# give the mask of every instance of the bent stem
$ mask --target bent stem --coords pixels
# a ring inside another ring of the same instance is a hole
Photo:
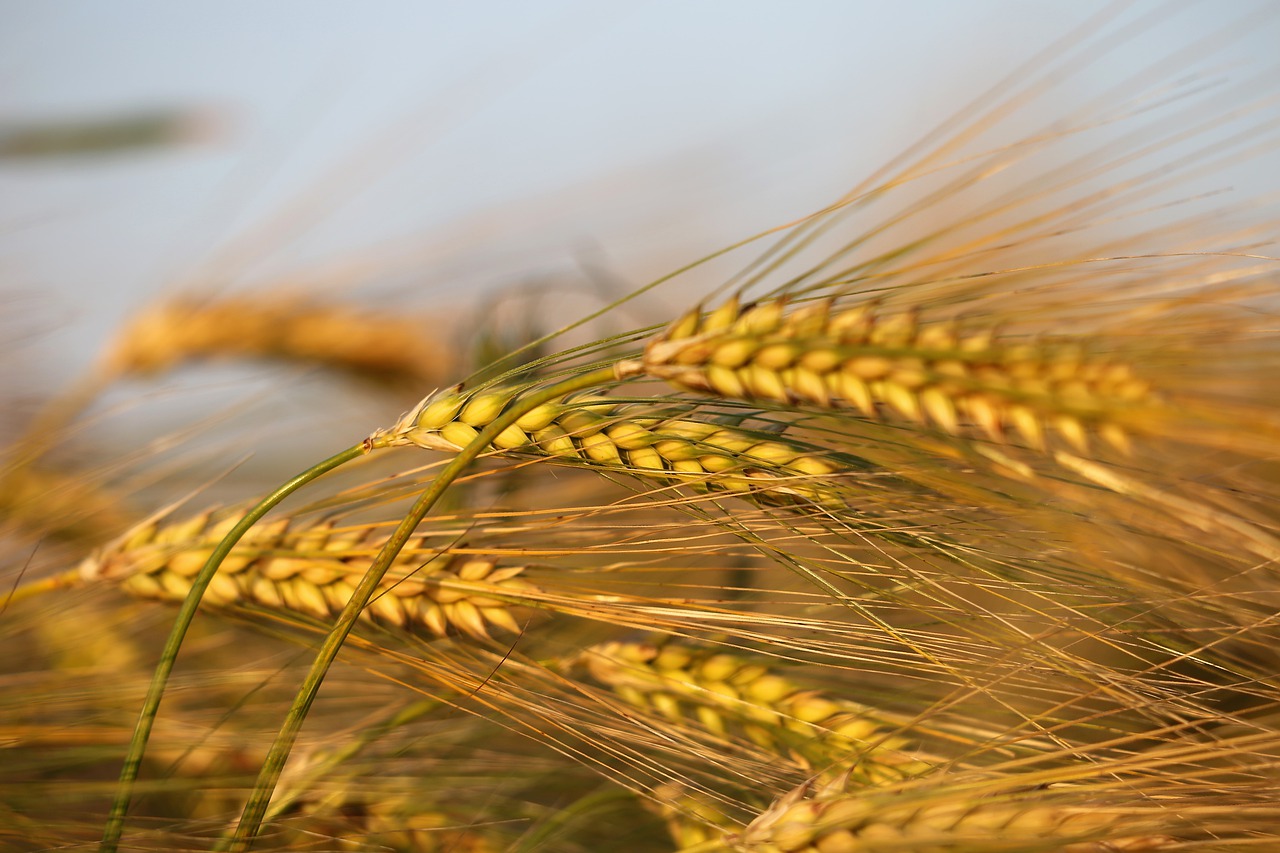
[[[248,850],[258,833],[282,771],[310,708],[329,669],[363,609],[394,561],[425,516],[452,483],[482,452],[490,447],[493,439],[523,416],[538,406],[573,392],[603,385],[618,378],[614,368],[610,366],[596,369],[551,385],[517,399],[506,411],[479,432],[475,439],[458,453],[423,492],[382,549],[354,592],[318,651],[317,656],[299,691],[265,760],[232,839],[217,849],[237,852]]]
[[[241,519],[224,537],[195,576],[180,609],[152,678],[122,769],[116,794],[100,845],[100,853],[115,853],[118,847],[134,786],[159,706],[179,650],[206,589],[225,558],[248,530],[269,511],[297,489],[326,473],[366,453],[365,445],[359,444],[339,453],[299,474],[266,497]]]

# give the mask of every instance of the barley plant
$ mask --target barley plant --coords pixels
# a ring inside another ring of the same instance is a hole
[[[1201,180],[1252,157],[1262,170],[1280,145],[1273,79],[1182,72],[1179,57],[1229,50],[1230,37],[1214,33],[1143,72],[1110,82],[1100,100],[1031,128],[1015,121],[1106,51],[1124,49],[1127,27],[1108,23],[1067,39],[879,173],[812,214],[698,261],[565,328],[482,331],[505,349],[470,354],[440,333],[441,322],[283,294],[167,299],[128,324],[82,384],[50,399],[9,454],[0,484],[0,512],[10,543],[0,623],[0,850],[655,851],[698,853],[1280,850],[1280,337],[1274,207],[1242,190],[1206,213]],[[96,402],[189,361],[281,360],[351,380],[383,407],[348,447],[272,490],[263,479],[198,487],[180,473],[207,470],[186,434],[94,466],[66,453],[110,416]]]

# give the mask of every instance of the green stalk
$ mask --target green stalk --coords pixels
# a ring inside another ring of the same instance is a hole
[[[248,850],[259,831],[270,800],[300,730],[324,678],[359,616],[388,570],[425,516],[452,483],[491,443],[500,433],[537,406],[573,392],[606,384],[616,378],[614,367],[607,366],[564,380],[519,398],[495,420],[479,432],[476,438],[456,455],[425,490],[378,554],[325,639],[265,760],[228,849],[234,853]]]
[[[193,580],[189,591],[181,606],[154,673],[124,762],[115,797],[100,845],[100,853],[115,853],[118,847],[135,783],[159,706],[179,650],[205,591],[222,562],[247,531],[269,511],[297,489],[326,473],[366,453],[364,445],[358,444],[333,456],[301,473],[263,499],[226,534]]]

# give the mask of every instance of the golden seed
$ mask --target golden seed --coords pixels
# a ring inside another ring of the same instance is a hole
[[[574,457],[578,455],[576,446],[573,441],[560,426],[553,424],[546,428],[536,431],[533,436],[538,445],[546,453],[553,456],[568,457]]]
[[[470,594],[467,591],[459,589],[449,584],[449,580],[438,581],[431,598],[443,605],[451,604],[465,598]]]
[[[481,607],[481,614],[484,621],[513,634],[521,633],[521,628],[509,610],[505,606]]]
[[[1079,419],[1064,415],[1054,418],[1054,425],[1057,430],[1068,443],[1082,455],[1088,455],[1088,438],[1083,425]]]
[[[836,469],[831,463],[817,456],[800,456],[786,465],[786,469],[812,476],[827,476],[835,473]]]
[[[1003,426],[997,406],[985,396],[976,394],[965,398],[963,404],[970,418],[992,439],[998,441],[1003,440]]]
[[[948,394],[936,387],[923,389],[919,395],[920,404],[925,413],[929,416],[930,420],[946,432],[955,433],[959,430],[958,417],[954,402]]]
[[[653,433],[646,429],[633,423],[621,422],[606,429],[606,435],[622,450],[634,450],[651,446],[655,440]]]
[[[623,464],[617,445],[612,442],[608,436],[602,433],[596,433],[590,435],[580,436],[580,442],[583,453],[592,461],[615,464]]]
[[[655,443],[654,450],[667,460],[674,462],[684,461],[697,458],[703,451],[697,448],[692,442],[682,439],[662,439]]]
[[[846,344],[855,344],[863,342],[871,328],[872,320],[872,306],[864,305],[842,311],[835,315],[829,323],[829,334]]]
[[[928,380],[928,375],[923,361],[916,359],[900,359],[886,381],[903,386],[913,391],[925,385]]]
[[[416,419],[416,424],[420,429],[429,430],[438,430],[447,423],[455,419],[465,401],[463,397],[453,394],[449,394],[443,397],[435,399],[423,409]]]
[[[704,478],[708,471],[703,467],[698,459],[694,458],[687,459],[672,460],[671,467],[673,472],[696,476],[700,479]]]
[[[869,388],[867,384],[852,374],[844,371],[830,375],[835,385],[833,393],[860,411],[868,418],[874,418],[878,414]]]
[[[731,430],[721,429],[705,438],[702,444],[728,451],[735,454],[746,450],[756,443],[753,437],[746,436]]]
[[[448,635],[449,623],[441,605],[433,602],[425,608],[421,617],[424,624],[432,633],[442,637]]]
[[[710,333],[717,332],[727,329],[733,325],[740,315],[740,304],[738,298],[734,296],[706,315],[702,323],[700,333]]]
[[[822,376],[817,373],[802,367],[796,367],[784,373],[784,384],[791,389],[795,398],[811,402],[823,407],[829,407],[831,403],[830,395]]]
[[[512,424],[500,432],[492,441],[493,446],[505,450],[517,449],[530,443],[530,438],[521,428]]]
[[[665,468],[663,457],[658,451],[651,447],[628,451],[626,455],[626,461],[632,467],[637,469],[659,471]]]
[[[1023,437],[1030,446],[1038,450],[1043,450],[1045,446],[1043,429],[1039,417],[1030,409],[1024,406],[1011,406],[1008,411],[1009,422]]]
[[[447,606],[447,616],[461,631],[477,639],[484,640],[490,639],[485,622],[478,608],[468,600],[462,599]]]
[[[840,710],[840,705],[813,692],[798,694],[792,702],[792,716],[804,722],[819,723],[836,715]]]
[[[510,395],[499,393],[484,393],[473,396],[463,407],[456,418],[465,424],[476,427],[486,426],[499,416],[510,400]]]
[[[700,706],[695,709],[695,715],[701,725],[711,733],[721,736],[726,736],[728,731],[726,723],[724,719],[715,709],[705,706]]]
[[[585,409],[580,408],[567,411],[558,419],[558,424],[570,435],[577,438],[598,433],[605,425],[604,419],[595,413]]]
[[[167,596],[180,599],[185,598],[190,589],[190,585],[188,580],[180,576],[167,573],[163,573],[158,576],[153,576],[158,583],[161,590]]]
[[[729,338],[716,344],[710,358],[710,363],[720,367],[734,369],[746,363],[756,351],[758,343],[754,338],[738,336]]]
[[[366,611],[370,617],[382,620],[398,627],[404,627],[406,618],[406,614],[398,599],[393,595],[383,592],[376,595],[368,604]]]
[[[531,433],[551,425],[564,410],[562,405],[558,403],[544,403],[518,418],[515,425],[521,429]]]
[[[709,365],[705,371],[707,384],[711,390],[723,396],[731,398],[745,398],[749,396],[748,391],[735,370],[715,365]]]
[[[735,330],[746,334],[755,336],[767,334],[777,330],[781,325],[786,307],[785,299],[771,299],[752,308],[741,315],[734,325]]]
[[[669,326],[663,336],[666,340],[675,340],[690,337],[698,332],[701,321],[701,307],[699,306],[681,317]]]
[[[791,366],[801,354],[799,346],[794,343],[785,341],[766,345],[758,350],[752,359],[753,363],[762,368],[769,370],[778,371]]]
[[[875,324],[870,333],[870,341],[874,344],[885,346],[906,346],[916,337],[917,319],[913,312],[905,312],[891,316]]]
[[[461,579],[467,581],[478,581],[487,577],[493,569],[493,562],[486,560],[473,559],[465,561],[457,570],[457,576]]]
[[[477,438],[479,433],[474,427],[459,421],[453,421],[446,424],[440,429],[440,434],[443,439],[459,449],[466,447]]]
[[[1121,453],[1127,455],[1132,455],[1132,445],[1128,435],[1122,427],[1113,423],[1104,423],[1099,426],[1099,432],[1104,441]]]
[[[873,384],[873,391],[878,390],[880,395],[888,405],[910,420],[917,421],[923,420],[920,404],[915,394],[908,388],[891,381]]]
[[[754,444],[742,451],[742,455],[751,459],[758,460],[776,465],[786,465],[800,455],[800,451],[788,445],[776,442],[760,442]]]
[[[785,403],[790,400],[790,396],[782,381],[782,375],[754,364],[750,364],[736,372],[744,385],[751,391],[753,396]]]
[[[709,360],[714,350],[714,344],[706,341],[693,340],[677,348],[674,353],[668,356],[667,360],[677,365],[689,366],[702,364]]]
[[[134,595],[150,598],[163,596],[164,588],[158,578],[149,574],[139,572],[125,577],[121,582],[122,588]]]
[[[297,579],[292,581],[286,582],[284,591],[287,599],[290,591],[293,595],[296,609],[322,618],[329,615],[329,607],[323,596],[315,586]]]
[[[726,654],[718,654],[711,656],[704,660],[699,668],[699,678],[714,682],[728,681],[739,667],[739,661],[736,657]]]
[[[729,456],[721,455],[709,455],[699,457],[699,462],[701,467],[705,472],[712,473],[720,473],[738,468],[740,464]]]
[[[920,329],[916,337],[915,343],[918,348],[928,350],[936,350],[945,352],[954,350],[959,342],[954,322],[947,321],[930,324]]]
[[[875,380],[887,376],[893,368],[893,363],[890,359],[878,356],[863,356],[850,359],[844,363],[843,370],[861,380]]]

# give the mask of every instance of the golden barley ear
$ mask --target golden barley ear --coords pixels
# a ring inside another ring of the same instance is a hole
[[[1039,451],[1055,442],[1085,454],[1093,437],[1124,453],[1129,449],[1130,436],[1160,404],[1159,398],[1128,364],[1088,354],[1087,341],[1005,339],[989,326],[964,327],[951,320],[923,322],[915,310],[884,314],[873,301],[844,306],[831,297],[792,309],[785,298],[777,297],[742,309],[733,299],[713,311],[684,317],[647,344],[642,358],[623,372],[662,378],[683,389],[733,399],[760,400],[786,406],[798,404],[846,412],[873,420],[896,419],[957,435],[976,434],[993,441],[1014,440]]]
[[[1004,791],[984,796],[960,778],[942,777],[934,781],[936,790],[920,794],[906,791],[882,794],[861,791],[845,792],[845,781],[840,778],[824,784],[806,783],[780,798],[732,840],[734,849],[748,853],[871,853],[875,851],[907,850],[930,853],[964,849],[989,853],[1042,850],[1069,853],[1147,853],[1178,848],[1179,842],[1158,830],[1162,819],[1158,808],[1118,807],[1105,796],[1076,798],[1061,790],[1008,786]]]
[[[907,738],[896,733],[899,723],[867,706],[838,695],[804,687],[772,671],[765,662],[665,637],[646,643],[611,642],[585,650],[578,660],[594,680],[610,687],[622,700],[680,723],[689,719],[713,734],[743,739],[795,762],[809,771],[819,770],[857,755],[857,773],[860,783],[874,786],[929,772],[944,759],[929,757]]]
[[[839,475],[859,472],[868,466],[853,456],[836,454],[779,433],[765,433],[681,412],[663,404],[619,403],[598,395],[565,397],[539,406],[502,431],[493,441],[490,452],[520,454],[621,472],[666,484],[687,485],[707,491],[730,492],[762,504],[805,505],[836,509],[848,509],[849,499],[834,485]],[[425,399],[391,427],[375,432],[365,442],[372,447],[410,445],[453,453],[473,441],[478,432],[519,400],[522,390],[512,388],[466,392],[450,389]]]
[[[436,384],[465,367],[447,341],[432,341],[429,320],[360,308],[353,305],[304,299],[281,294],[196,298],[179,298],[157,304],[137,315],[120,331],[103,358],[103,370],[110,377],[152,374],[171,370],[185,363],[205,360],[258,359],[320,365],[378,381],[417,386]]]
[[[212,607],[255,606],[326,621],[342,611],[375,554],[390,534],[379,524],[340,527],[330,522],[296,522],[283,518],[255,526],[222,564],[208,587],[204,601]],[[510,604],[485,594],[509,595],[537,590],[523,577],[524,567],[500,567],[491,559],[450,553],[426,545],[421,537],[416,537],[380,584],[377,594],[360,616],[366,622],[438,636],[460,633],[487,641],[493,628],[517,634],[521,629]],[[132,595],[166,601],[182,601],[190,591],[191,581],[225,533],[238,522],[244,513],[204,513],[165,526],[154,522],[141,525],[83,562],[78,570],[83,580],[110,580]]]

